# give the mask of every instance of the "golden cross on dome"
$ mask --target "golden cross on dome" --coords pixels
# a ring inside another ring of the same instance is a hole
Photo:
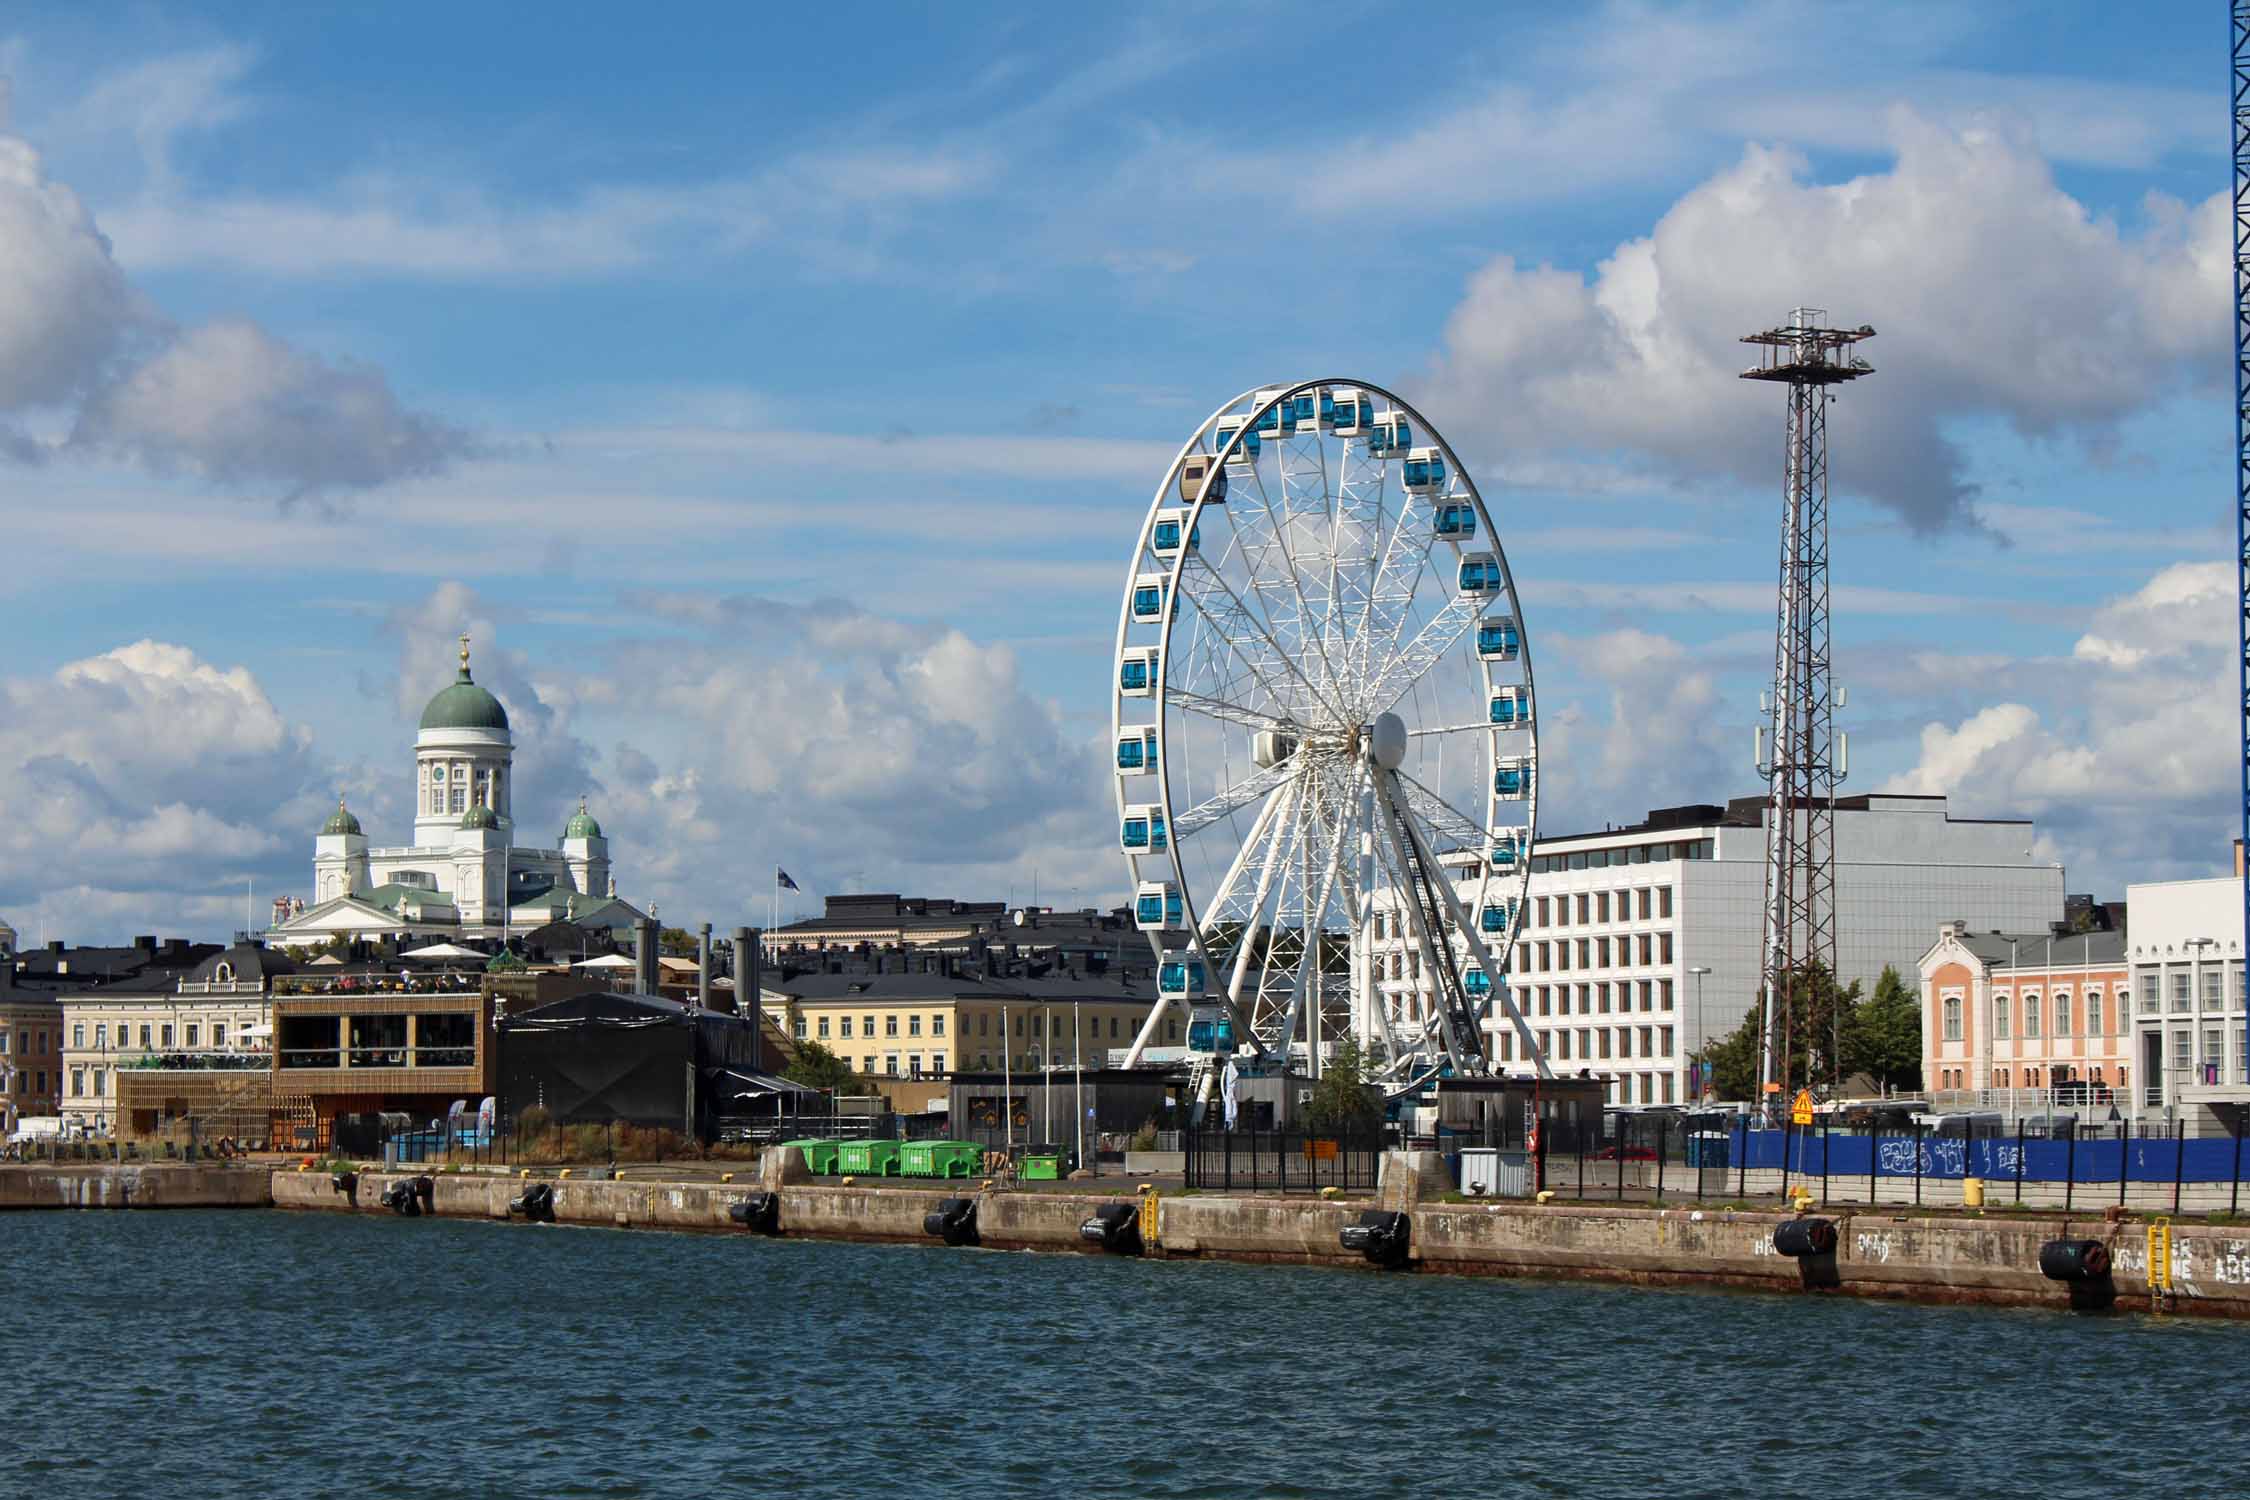
[[[470,637],[466,632],[459,637],[460,643],[460,661],[461,669],[464,673],[468,671],[470,662],[470,651],[469,647]]]

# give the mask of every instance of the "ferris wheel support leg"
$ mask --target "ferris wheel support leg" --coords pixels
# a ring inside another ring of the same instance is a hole
[[[1419,868],[1423,885],[1440,890],[1445,884],[1442,870],[1432,879],[1429,859],[1416,857],[1424,853],[1404,822],[1404,814],[1382,775],[1372,778],[1381,807],[1381,822],[1402,875]],[[1443,972],[1437,944],[1443,936],[1430,932],[1424,908],[1402,879],[1402,901],[1422,963],[1434,978]],[[1449,1059],[1458,1073],[1484,1072],[1484,1060],[1476,1035],[1461,1036],[1461,1025],[1450,1017],[1440,1030]]]
[[[1336,838],[1322,877],[1318,899],[1307,908],[1305,926],[1306,936],[1288,1006],[1278,1030],[1284,1058],[1300,1014],[1304,1012],[1308,983],[1314,988],[1315,997],[1306,1026],[1308,1076],[1315,1079],[1321,1075],[1319,973],[1323,964],[1322,939],[1325,928],[1325,916],[1336,884],[1348,835]]]
[[[1375,880],[1374,806],[1373,779],[1362,776],[1359,791],[1357,898],[1358,914],[1354,935],[1356,950],[1352,970],[1354,1020],[1361,1048],[1371,1052],[1379,1032],[1387,1051],[1396,1056],[1395,1040],[1391,1037],[1388,1016],[1378,1014],[1377,992],[1374,984],[1373,899]]]
[[[1533,1061],[1540,1077],[1548,1078],[1554,1075],[1544,1050],[1512,996],[1500,963],[1496,961],[1448,882],[1439,880],[1431,882],[1455,927],[1460,932],[1474,962],[1483,969],[1491,983],[1493,996],[1512,1027],[1527,1058]]]

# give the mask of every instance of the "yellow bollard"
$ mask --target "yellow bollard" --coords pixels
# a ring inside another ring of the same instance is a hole
[[[720,1181],[723,1183],[732,1183],[735,1179],[735,1174],[732,1172],[721,1173]]]
[[[1964,1206],[1970,1208],[1983,1208],[1985,1200],[1985,1184],[1983,1179],[1975,1177],[1964,1177],[1962,1184]]]
[[[1341,1196],[1341,1188],[1332,1185],[1321,1188],[1319,1196],[1323,1199],[1333,1201]]]
[[[569,1179],[572,1175],[572,1169],[566,1167],[562,1169],[559,1174],[559,1179]]]
[[[528,1179],[531,1175],[529,1168],[519,1169],[519,1179]]]
[[[854,1176],[847,1175],[840,1178],[840,1185],[847,1187],[855,1185],[856,1180]]]

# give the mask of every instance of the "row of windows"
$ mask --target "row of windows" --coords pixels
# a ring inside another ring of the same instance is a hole
[[[1541,1030],[1538,1034],[1552,1061],[1588,1061],[1617,1059],[1671,1057],[1674,1045],[1674,1028],[1670,1026],[1627,1026]],[[1514,1062],[1517,1039],[1511,1030],[1498,1032],[1499,1053],[1501,1062]]]
[[[2118,1034],[2128,1031],[2125,985],[2116,986],[2116,1007],[2109,1009],[2101,986],[2086,987],[2082,1006],[2075,1006],[2071,990],[2056,990],[2044,1001],[2039,991],[1995,994],[1992,999],[1991,1036],[1996,1041],[2011,1040],[2011,1030],[2019,1024],[2023,1039],[2040,1039],[2044,1028],[2050,1037],[2107,1035],[2112,1021]],[[1944,1041],[1957,1042],[1964,1040],[1964,999],[1957,994],[1941,998],[1941,1034]]]
[[[99,1067],[89,1068],[78,1067],[70,1070],[70,1095],[74,1097],[87,1097],[89,1092],[87,1086],[89,1072],[91,1076],[91,1095],[95,1097],[106,1096],[108,1069]]]
[[[823,1014],[813,1019],[815,1040],[874,1039],[877,1035],[877,1015],[867,1014],[857,1018],[858,1028],[855,1034],[855,1018],[849,1015],[835,1016],[835,1031],[831,1031],[831,1017]],[[1045,1011],[1017,1012],[1013,1018],[1014,1036],[1039,1038],[1046,1034]],[[944,1038],[947,1034],[947,1018],[943,1012],[927,1016],[929,1038]],[[904,1037],[923,1037],[925,1017],[915,1012],[905,1016]],[[901,1017],[893,1012],[882,1015],[882,1035],[887,1038],[901,1037]],[[1054,1017],[1053,1035],[1066,1040],[1072,1033],[1073,1022],[1067,1013],[1058,1011]],[[990,1036],[994,1017],[988,1012],[977,1015],[976,1035]],[[1085,1033],[1098,1041],[1101,1036],[1102,1018],[1082,1020]],[[800,1013],[793,1019],[793,1036],[802,1041],[807,1036],[807,1018]],[[1113,1040],[1122,1038],[1123,1019],[1113,1015],[1108,1019],[1109,1035]]]
[[[1710,860],[1715,858],[1715,839],[1666,842],[1534,857],[1530,867],[1535,874],[1667,863],[1676,860]]]
[[[161,1050],[181,1046],[191,1050],[203,1047],[203,1025],[199,1022],[186,1022],[179,1029],[180,1040],[175,1042],[175,1026],[171,1023],[139,1023],[138,1028],[138,1048],[145,1050]],[[230,1030],[228,1021],[215,1021],[210,1024],[210,1046],[223,1048],[228,1045]],[[93,1049],[106,1051],[110,1046],[110,1026],[106,1023],[97,1023],[92,1027]],[[72,1023],[70,1047],[83,1050],[87,1045],[87,1026],[83,1023]],[[116,1027],[116,1045],[120,1050],[133,1046],[131,1023],[118,1023]]]
[[[1518,942],[1516,967],[1520,973],[1602,969],[1614,967],[1648,967],[1672,965],[1674,953],[1673,936],[1669,931],[1605,937]]]
[[[180,1041],[173,1043],[171,1021],[158,1021],[152,1033],[150,1024],[142,1020],[142,1049],[178,1047],[199,1048],[203,1045],[203,1021],[188,1021],[180,1029]],[[95,1050],[106,1050],[110,1044],[110,1028],[103,1020],[95,1022]],[[81,1048],[86,1045],[86,1023],[75,1021],[70,1026],[70,1047]],[[227,1045],[227,1022],[212,1020],[212,1046],[219,1049]],[[117,1047],[133,1046],[133,1028],[123,1020],[117,1023]]]
[[[945,1076],[949,1065],[945,1053],[900,1054],[862,1054],[860,1072],[866,1076],[933,1078]],[[1049,1062],[1058,1067],[1070,1066],[1074,1061],[1067,1038],[1058,1038],[1051,1055],[1035,1049],[1004,1054],[996,1063],[994,1053],[987,1051],[977,1054],[977,1068],[981,1071],[1012,1070],[1036,1074]],[[1167,1041],[1175,1045],[1179,1039],[1177,1021],[1167,1022]],[[1090,1050],[1087,1058],[1079,1061],[1094,1061],[1094,1056]]]
[[[2183,1011],[2193,1008],[2196,997],[2195,970],[2191,968],[2176,968],[2169,971],[2169,985],[2160,991],[2160,975],[2152,970],[2139,975],[2140,1014],[2146,1015],[2159,1014],[2160,994],[2169,993],[2172,1011]],[[2243,999],[2244,971],[2240,964],[2202,968],[2200,993],[2203,1009],[2221,1008],[2225,1003],[2228,976],[2231,971],[2233,999],[2238,1003]]]
[[[1575,925],[1587,925],[1671,918],[1673,894],[1670,886],[1573,893],[1536,897],[1527,926],[1536,927]]]
[[[0,1069],[0,1078],[5,1078],[9,1084],[5,1092],[17,1095],[46,1095],[48,1072],[41,1070],[8,1072]]]
[[[1674,1010],[1674,982],[1641,980],[1554,985],[1525,985],[1517,992],[1525,998],[1526,1014],[1539,1016],[1561,1016],[1660,1011],[1668,1014]]]
[[[49,1051],[50,1033],[43,1029],[25,1029],[14,1040],[20,1042],[22,1052],[27,1055]],[[9,1055],[11,1048],[11,1030],[0,1028],[0,1056]],[[59,1033],[53,1034],[59,1038]]]
[[[2082,1007],[2074,1009],[2074,997],[2068,989],[2055,990],[2044,1004],[2039,991],[2023,991],[2020,997],[2005,992],[1993,995],[1993,1039],[2008,1040],[2020,1008],[2021,1035],[2026,1039],[2039,1039],[2046,1024],[2047,1034],[2057,1038],[2081,1034],[2075,1027],[2082,1021],[2085,1036],[2106,1036],[2111,1019],[2120,1035],[2129,1029],[2124,985],[2118,985],[2115,1011],[2107,1007],[2104,991],[2098,985],[2086,988]]]

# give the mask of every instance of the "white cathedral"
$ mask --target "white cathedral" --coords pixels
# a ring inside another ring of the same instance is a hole
[[[557,848],[518,847],[513,843],[511,730],[503,704],[472,679],[468,637],[463,635],[457,679],[432,697],[421,716],[415,742],[415,825],[411,845],[373,847],[341,798],[314,842],[313,903],[277,902],[268,941],[277,945],[313,944],[338,936],[365,937],[386,934],[497,939],[563,918],[589,926],[626,927],[641,914],[616,898],[606,838],[583,802],[568,820]]]

